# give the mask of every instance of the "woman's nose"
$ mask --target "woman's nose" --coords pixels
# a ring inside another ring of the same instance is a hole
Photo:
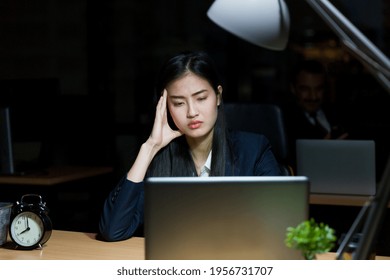
[[[187,114],[187,118],[193,118],[197,116],[198,114],[198,112],[196,106],[193,104],[189,103],[188,106]]]

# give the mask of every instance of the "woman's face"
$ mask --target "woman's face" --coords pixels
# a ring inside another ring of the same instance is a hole
[[[195,138],[203,137],[209,135],[213,130],[218,114],[218,107],[221,101],[222,87],[218,87],[218,93],[216,93],[207,80],[204,79],[192,73],[188,73],[180,78],[168,84],[166,89],[168,94],[167,105],[170,113],[175,124],[180,131],[188,137]]]

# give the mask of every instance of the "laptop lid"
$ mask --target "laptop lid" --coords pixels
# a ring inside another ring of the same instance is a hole
[[[166,178],[148,178],[145,183],[145,259],[152,259],[302,259],[300,252],[287,247],[284,243],[287,227],[297,225],[308,218],[308,201],[309,183],[307,177],[196,177]]]
[[[310,193],[357,195],[374,195],[376,191],[375,158],[375,143],[371,140],[333,140],[301,139],[296,141],[297,165],[297,175],[309,177],[310,183]]]

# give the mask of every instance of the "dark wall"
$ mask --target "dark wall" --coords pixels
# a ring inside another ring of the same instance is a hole
[[[387,141],[383,132],[389,129],[388,95],[356,61],[345,52],[332,32],[304,1],[287,1],[291,16],[291,28],[290,41],[286,50],[281,52],[269,51],[249,44],[224,31],[209,20],[206,13],[213,0],[194,1],[186,0],[131,1],[73,0],[66,1],[54,0],[39,1],[7,0],[0,3],[0,32],[2,39],[0,46],[0,80],[56,79],[60,88],[54,93],[56,100],[49,104],[55,110],[48,118],[56,132],[51,137],[51,162],[64,163],[93,163],[117,166],[121,171],[127,168],[128,157],[147,133],[145,129],[151,120],[153,84],[157,71],[165,58],[181,50],[205,49],[214,57],[225,80],[224,101],[277,102],[284,99],[288,86],[289,69],[297,57],[315,55],[330,67],[334,83],[332,101],[348,109],[344,112],[350,119],[357,138],[376,138],[379,143]],[[346,0],[333,2],[385,51],[388,49],[388,3],[378,0],[366,5],[364,1],[354,1],[353,7]],[[361,17],[361,9],[378,16],[370,21]],[[39,97],[39,89],[27,93]]]

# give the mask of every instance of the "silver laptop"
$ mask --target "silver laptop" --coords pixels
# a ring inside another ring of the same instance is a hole
[[[301,139],[296,141],[297,165],[297,175],[309,177],[310,183],[310,193],[332,194],[355,195],[374,195],[376,191],[375,156],[375,143],[371,140],[315,140]]]
[[[146,260],[168,259],[172,260],[179,259],[217,260],[230,259],[302,259],[300,252],[287,247],[284,243],[287,227],[296,225],[308,218],[308,204],[309,182],[306,177],[289,177],[212,177],[148,178],[145,183],[145,256]]]

